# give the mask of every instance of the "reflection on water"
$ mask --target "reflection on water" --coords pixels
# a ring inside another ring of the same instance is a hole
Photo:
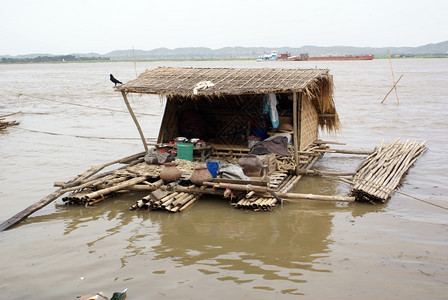
[[[120,243],[123,249],[115,254],[120,261],[120,269],[125,269],[136,260],[150,256],[153,261],[165,261],[168,269],[157,269],[152,273],[161,276],[170,276],[169,267],[182,268],[192,266],[197,272],[193,276],[206,277],[217,282],[226,281],[247,285],[254,289],[261,289],[293,294],[300,294],[300,287],[296,285],[307,281],[303,277],[303,272],[330,272],[330,270],[315,265],[314,260],[328,256],[328,244],[332,242],[328,237],[331,231],[332,219],[331,210],[321,210],[316,212],[316,207],[305,205],[303,210],[285,206],[276,212],[267,214],[236,211],[224,200],[213,198],[204,198],[185,214],[173,214],[122,211],[131,203],[129,197],[120,196],[103,204],[90,208],[60,206],[53,215],[38,216],[30,218],[29,222],[44,222],[56,218],[64,223],[64,233],[68,240],[73,233],[95,227],[101,220],[108,223],[101,234],[93,236],[86,243],[88,254],[93,255],[103,252],[102,248],[112,243]],[[283,281],[282,290],[277,291],[278,281]],[[130,198],[138,199],[142,195],[138,194]]]
[[[73,299],[77,296],[102,290],[106,292],[128,289],[128,299],[169,299],[202,298],[225,299],[233,298],[260,299],[295,298],[301,294],[310,299],[334,298],[374,299],[385,295],[390,299],[441,299],[445,297],[447,286],[448,229],[445,211],[397,193],[388,203],[374,206],[361,203],[350,204],[307,201],[286,203],[271,213],[257,213],[234,210],[224,199],[203,198],[183,214],[172,214],[160,212],[129,211],[129,207],[145,194],[133,193],[112,198],[94,207],[67,207],[60,204],[47,206],[13,229],[0,235],[0,255],[1,259],[0,290],[5,299],[34,299],[36,295],[52,299]],[[108,77],[111,72],[125,81],[135,78],[133,63],[103,63],[97,64],[0,65],[0,111],[5,113],[23,110],[16,118],[21,124],[0,134],[0,219],[4,220],[52,192],[53,180],[67,180],[90,167],[142,151],[139,136],[119,94],[114,92]],[[335,79],[335,100],[343,127],[339,136],[323,135],[324,139],[347,143],[348,148],[374,149],[384,138],[387,143],[399,137],[403,139],[426,140],[429,149],[410,170],[399,191],[447,207],[446,137],[448,113],[447,100],[448,59],[394,60],[395,74],[405,74],[399,84],[400,106],[391,97],[382,105],[378,104],[390,87],[390,68],[387,60],[359,62],[282,62],[158,62],[138,63],[138,72],[161,65],[217,67],[329,68]],[[129,98],[147,137],[156,137],[164,106],[158,97],[144,95]],[[347,195],[349,186],[334,177],[305,177],[295,188],[297,192],[333,195]],[[336,171],[353,171],[359,164],[363,157],[327,153],[315,168]],[[90,108],[81,105],[110,108],[106,110]],[[61,135],[49,135],[41,132],[53,132]],[[103,138],[118,137],[123,140]]]

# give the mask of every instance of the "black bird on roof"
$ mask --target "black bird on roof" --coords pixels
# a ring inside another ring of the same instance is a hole
[[[118,83],[121,84],[122,84],[122,82],[118,80],[111,74],[110,75],[110,80],[115,84],[115,88]]]

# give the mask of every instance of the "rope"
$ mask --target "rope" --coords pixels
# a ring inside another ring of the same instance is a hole
[[[31,132],[59,136],[66,136],[80,138],[90,139],[109,140],[140,140],[140,138],[136,138],[110,137],[97,137],[93,136],[75,135],[65,134],[52,132],[42,131],[29,129],[21,127],[16,127],[16,129],[18,129]],[[155,138],[149,138],[149,140],[155,140]]]
[[[11,91],[3,89],[0,88],[0,90],[18,97],[19,98],[22,96],[39,99],[41,100],[70,105],[75,106],[90,108],[100,110],[110,111],[114,112],[125,113],[130,113],[127,111],[119,110],[108,108],[91,106],[82,104],[73,103],[57,100],[50,99],[39,96],[37,96],[21,93]],[[141,113],[136,113],[136,114],[141,115],[154,116],[158,116],[155,114]]]

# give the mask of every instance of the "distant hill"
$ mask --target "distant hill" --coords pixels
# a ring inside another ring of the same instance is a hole
[[[429,44],[416,47],[363,47],[341,46],[322,47],[316,46],[303,46],[298,48],[284,47],[226,47],[214,50],[206,47],[189,47],[172,49],[164,48],[159,48],[151,50],[116,50],[105,54],[91,53],[73,53],[69,54],[80,58],[89,57],[108,58],[112,60],[130,60],[135,59],[140,60],[145,59],[152,60],[187,59],[254,59],[261,55],[275,50],[281,53],[291,53],[291,55],[298,55],[302,53],[307,53],[311,56],[346,55],[359,55],[372,54],[376,56],[387,56],[388,48],[392,56],[396,55],[413,56],[436,55],[448,55],[448,41],[444,41],[436,44]],[[0,58],[35,58],[41,56],[53,56],[50,54],[30,54],[16,56],[0,55]]]

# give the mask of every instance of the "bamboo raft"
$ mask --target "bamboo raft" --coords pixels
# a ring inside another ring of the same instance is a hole
[[[150,193],[132,205],[130,209],[164,210],[171,212],[181,212],[185,210],[198,200],[202,194],[220,195],[230,199],[230,204],[237,209],[260,211],[271,211],[285,200],[292,199],[310,199],[340,201],[354,201],[354,197],[342,197],[287,193],[300,179],[303,175],[295,175],[295,165],[291,162],[292,158],[265,154],[264,158],[272,172],[263,178],[251,178],[251,180],[240,180],[220,178],[216,178],[199,186],[192,185],[188,180],[194,170],[201,162],[180,160],[176,160],[177,168],[182,172],[182,176],[178,183],[165,184],[158,176],[164,166],[156,165],[150,165],[143,161],[144,152],[114,162],[127,164],[115,170],[97,174],[96,170],[101,170],[104,166],[87,172],[76,180],[66,183],[56,182],[55,185],[61,187],[61,193],[70,193],[61,200],[70,205],[81,205],[88,206],[95,205],[111,197],[115,194],[132,190],[149,191]],[[323,153],[321,150],[329,148],[324,144],[312,144],[301,153],[300,170],[309,170]],[[235,162],[238,156],[226,156],[226,162]],[[219,157],[224,158],[222,152]]]
[[[378,202],[386,202],[399,184],[402,178],[417,159],[426,149],[425,142],[421,143],[407,141],[401,144],[398,139],[385,146],[381,145],[378,149],[368,156],[362,164],[356,169],[356,174],[353,178],[350,190],[350,195],[355,196],[357,201]]]
[[[354,151],[330,149],[328,145],[318,139],[307,148],[300,152],[300,164],[297,169],[291,157],[269,155],[265,155],[263,159],[268,162],[272,172],[263,178],[251,178],[251,180],[240,180],[220,178],[216,178],[210,181],[203,182],[201,186],[195,186],[188,181],[194,169],[203,163],[195,161],[176,160],[177,167],[182,173],[181,179],[176,183],[165,184],[159,177],[163,166],[146,164],[143,159],[144,152],[113,162],[124,163],[124,166],[115,170],[95,175],[91,172],[74,181],[66,183],[54,183],[62,188],[61,193],[71,193],[62,199],[66,204],[90,206],[95,205],[111,197],[116,193],[132,190],[149,191],[150,193],[132,205],[130,209],[162,210],[172,212],[181,212],[185,210],[198,200],[202,194],[219,195],[230,199],[229,203],[236,209],[259,211],[271,211],[284,201],[291,199],[309,199],[326,201],[367,202],[384,202],[388,200],[398,185],[401,179],[422,153],[426,150],[425,143],[410,142],[402,143],[398,139],[385,146],[381,144],[379,148],[372,152],[362,151]],[[350,192],[348,197],[288,193],[304,175],[333,176],[352,175]],[[332,172],[320,171],[311,169],[314,164],[326,152],[335,153],[369,155],[354,172]],[[228,163],[234,163],[242,153],[226,152],[220,151],[214,154],[214,159],[221,159]],[[293,151],[292,146],[289,151]]]
[[[6,117],[14,115],[21,113],[20,111],[18,112],[2,115],[0,115],[0,130],[2,130],[8,127],[13,126],[21,124],[20,123],[14,120],[13,121],[9,121],[5,120]]]
[[[239,210],[262,211],[272,211],[284,202],[302,200],[352,202],[356,201],[385,202],[397,187],[402,178],[417,159],[426,150],[425,143],[407,142],[402,144],[397,140],[372,152],[329,149],[329,145],[317,140],[300,153],[300,165],[296,168],[289,157],[278,156],[268,161],[275,170],[263,178],[253,178],[249,181],[219,178],[204,182],[198,187],[188,181],[194,169],[203,162],[176,160],[177,167],[182,173],[181,179],[175,183],[164,184],[159,175],[164,166],[147,164],[144,160],[145,151],[91,168],[66,182],[57,181],[53,184],[58,187],[56,191],[20,212],[0,225],[0,232],[9,228],[63,195],[62,201],[68,205],[81,205],[88,206],[97,205],[117,194],[132,191],[148,191],[148,193],[129,208],[133,210],[160,210],[173,213],[185,211],[198,201],[202,195],[214,195],[227,198],[231,206]],[[345,180],[351,183],[350,196],[335,196],[293,193],[289,192],[304,175],[333,176],[354,175],[351,181]],[[316,161],[326,152],[360,155],[368,155],[355,172],[329,172],[312,169]],[[235,161],[240,156],[226,156],[220,153],[219,157],[229,162]],[[122,165],[116,169],[100,173],[103,169],[117,164]]]

